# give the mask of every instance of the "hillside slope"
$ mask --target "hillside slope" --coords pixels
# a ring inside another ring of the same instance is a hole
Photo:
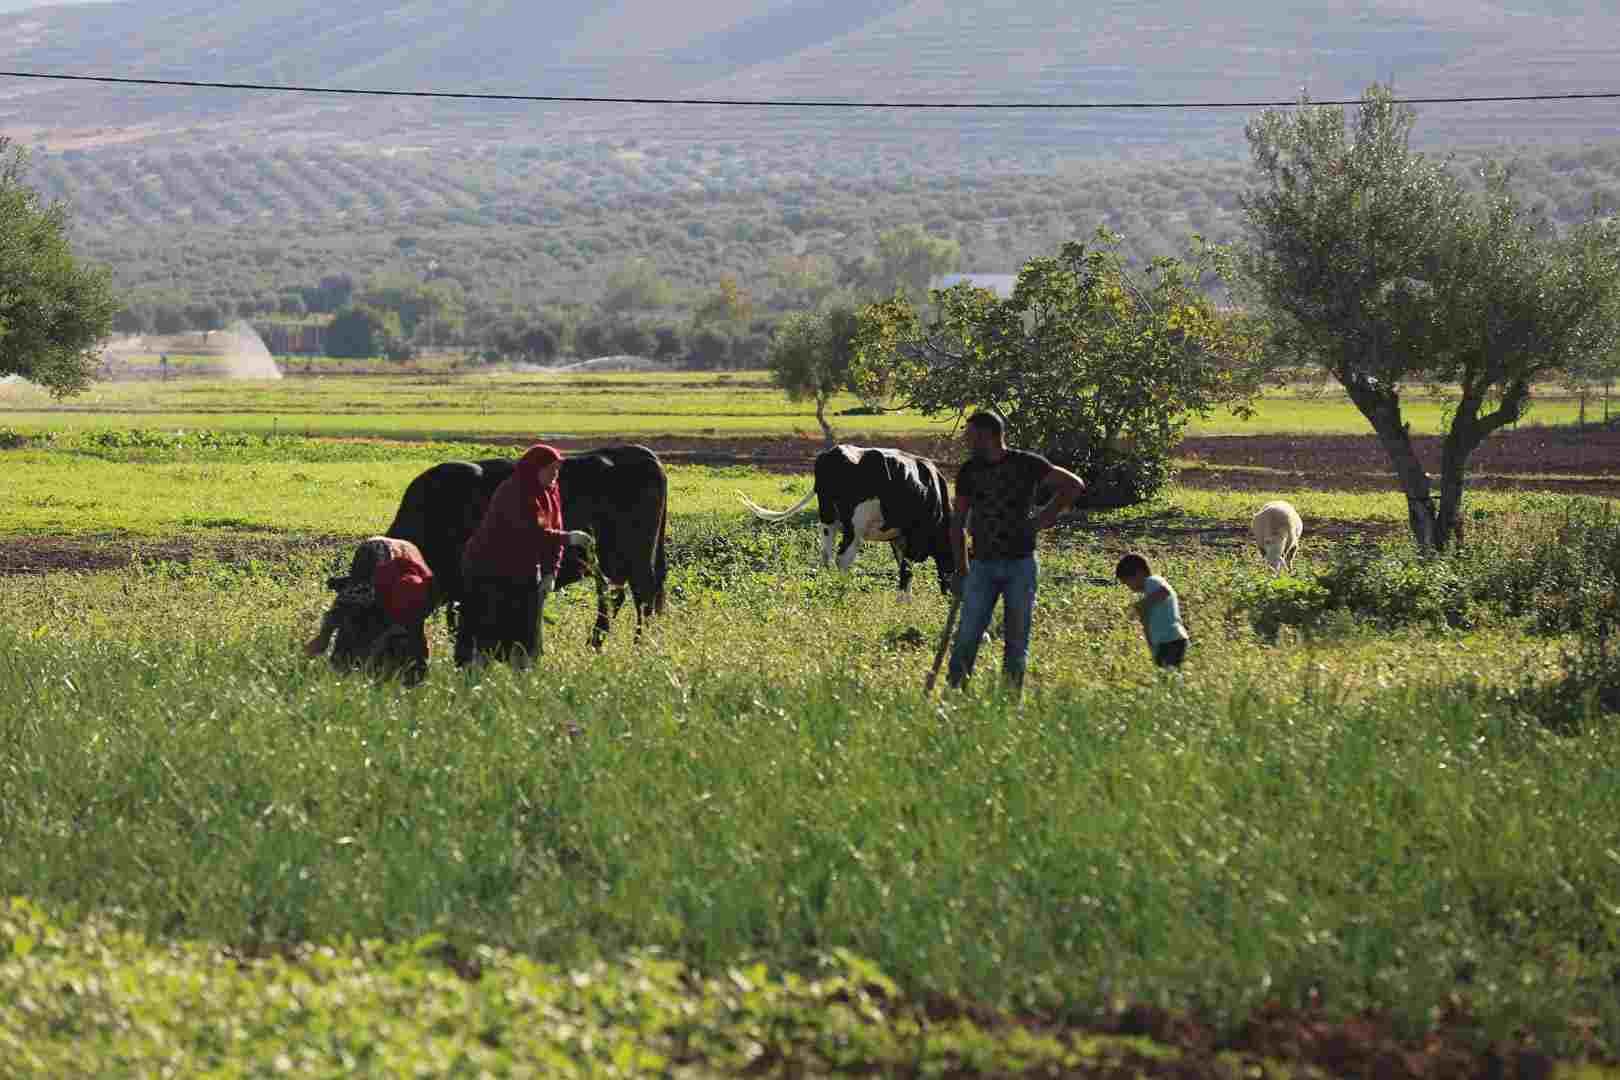
[[[1549,0],[1532,13],[1496,0],[1364,0],[1348,5],[1322,0],[1234,0],[1217,15],[1197,0],[1104,0],[1084,7],[1051,0],[987,6],[955,0],[719,0],[687,6],[660,0],[494,0],[449,8],[414,0],[362,0],[338,7],[312,0],[128,0],[0,14],[0,69],[95,72],[192,79],[558,94],[1078,102],[1291,98],[1303,87],[1317,97],[1352,96],[1375,78],[1413,94],[1491,94],[1608,89],[1620,59],[1620,4],[1613,0]],[[0,80],[0,132],[58,148],[138,140],[225,142],[237,139],[451,145],[509,140],[541,143],[597,137],[869,144],[916,141],[947,150],[954,141],[1089,153],[1134,145],[1203,153],[1233,127],[1227,112],[896,113],[466,104]],[[1615,133],[1612,102],[1436,111],[1437,129],[1468,138],[1583,138]]]

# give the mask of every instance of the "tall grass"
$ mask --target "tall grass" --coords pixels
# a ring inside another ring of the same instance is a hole
[[[977,690],[927,702],[919,688],[944,603],[925,588],[909,605],[894,601],[887,552],[868,553],[854,577],[808,571],[815,529],[758,527],[715,509],[676,520],[672,612],[636,647],[622,621],[600,657],[584,646],[591,606],[581,594],[562,593],[537,672],[456,673],[437,627],[431,677],[415,691],[335,676],[295,655],[322,602],[321,569],[342,547],[317,548],[283,563],[144,564],[119,573],[0,580],[0,888],[65,913],[107,913],[154,934],[248,945],[437,933],[573,965],[649,946],[704,969],[755,959],[806,971],[832,947],[864,954],[909,988],[1081,1012],[1144,997],[1233,1021],[1261,1001],[1320,994],[1334,1010],[1391,1007],[1416,1031],[1449,995],[1460,994],[1496,1033],[1523,1023],[1558,1043],[1571,1015],[1594,1016],[1612,1046],[1620,1027],[1611,981],[1620,967],[1619,776],[1612,732],[1595,714],[1579,733],[1555,738],[1517,714],[1507,691],[1527,673],[1553,672],[1559,642],[1526,637],[1526,624],[1498,614],[1468,633],[1420,628],[1381,633],[1357,626],[1264,648],[1226,605],[1261,566],[1221,546],[1143,544],[1183,593],[1196,640],[1184,680],[1158,679],[1106,573],[1110,545],[1071,536],[1045,552],[1030,694],[1015,706],[994,692],[997,643],[986,645]]]

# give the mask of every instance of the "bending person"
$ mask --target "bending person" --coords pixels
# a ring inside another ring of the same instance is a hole
[[[311,657],[321,656],[332,645],[331,663],[338,668],[372,667],[385,674],[402,674],[407,685],[413,685],[425,677],[429,653],[424,622],[433,605],[433,575],[418,547],[407,541],[377,535],[359,543],[347,575],[328,579],[327,585],[337,594],[315,637],[305,644],[305,654]]]

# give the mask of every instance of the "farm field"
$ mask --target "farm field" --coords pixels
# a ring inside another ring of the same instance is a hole
[[[1266,435],[1189,439],[1183,480],[1152,504],[1073,519],[1045,536],[1029,689],[1020,704],[997,692],[998,638],[985,645],[973,691],[925,699],[920,690],[947,607],[926,568],[910,601],[895,597],[892,557],[869,546],[849,576],[817,568],[814,516],[775,526],[753,521],[735,496],[784,507],[806,492],[816,440],[790,437],[800,419],[772,390],[673,382],[659,417],[686,417],[695,429],[569,428],[587,446],[598,432],[642,436],[665,456],[671,480],[670,607],[637,644],[625,612],[599,655],[586,646],[593,597],[576,585],[547,607],[546,655],[534,673],[455,671],[441,620],[434,620],[429,679],[414,691],[335,674],[298,654],[329,596],[321,585],[362,537],[385,527],[408,480],[433,461],[515,452],[525,413],[461,441],[461,420],[425,412],[408,440],[318,437],[355,431],[203,423],[204,412],[140,413],[123,386],[97,388],[99,411],[0,415],[0,899],[0,1054],[23,1075],[225,1071],[631,1075],[1058,1075],[1127,1070],[1136,1075],[1620,1075],[1620,752],[1601,695],[1564,693],[1587,638],[1576,626],[1594,565],[1571,561],[1620,489],[1613,435],[1526,426],[1485,448],[1466,553],[1427,568],[1405,554],[1403,506],[1365,440],[1290,428],[1299,400],[1282,398]],[[1123,550],[1140,550],[1180,589],[1194,640],[1184,679],[1156,677],[1111,568]],[[1271,579],[1246,539],[1247,516],[1269,497],[1289,497],[1308,523],[1295,578]],[[291,378],[283,384],[167,383],[154,405],[252,394],[305,393]],[[1353,574],[1366,606],[1299,621],[1317,577]],[[327,405],[425,393],[376,379],[308,390]],[[688,395],[783,428],[702,438],[706,415]],[[577,404],[608,390],[565,384],[554,395]]]
[[[199,379],[105,383],[64,404],[23,383],[0,384],[0,425],[20,431],[81,430],[113,426],[165,429],[196,427],[257,434],[290,433],[336,437],[491,439],[548,436],[745,436],[820,435],[812,403],[789,404],[764,372],[569,375],[540,373],[440,374],[290,377],[278,381]],[[1253,420],[1219,414],[1194,423],[1189,434],[1200,436],[1256,434],[1364,435],[1367,425],[1341,393],[1287,388],[1267,395]],[[842,435],[949,435],[954,425],[908,412],[844,415],[861,403],[845,394],[829,406],[829,420]],[[1537,397],[1530,423],[1547,425],[1572,424],[1579,414],[1578,402],[1549,386]],[[1446,406],[1444,399],[1417,394],[1407,400],[1414,433],[1436,433]],[[1588,403],[1592,419],[1601,415],[1601,400]]]

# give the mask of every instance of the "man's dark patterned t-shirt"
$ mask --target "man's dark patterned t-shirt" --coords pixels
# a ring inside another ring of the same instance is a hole
[[[1032,514],[1037,489],[1054,467],[1041,455],[1019,450],[1009,450],[1001,461],[994,463],[973,459],[961,465],[957,480],[957,495],[970,503],[974,559],[1016,559],[1031,556],[1035,552],[1036,530]]]

